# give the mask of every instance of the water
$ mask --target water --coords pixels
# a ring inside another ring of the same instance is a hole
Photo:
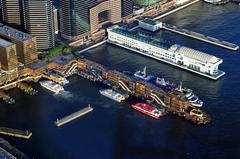
[[[175,34],[164,31],[157,35],[170,43],[170,44],[177,43],[210,53],[224,59],[221,69],[225,71],[226,75],[218,81],[213,81],[143,56],[138,55],[131,52],[112,45],[104,45],[99,47],[84,54],[87,58],[103,64],[113,69],[122,70],[135,71],[147,66],[150,73],[160,74],[170,80],[177,82],[183,81],[184,85],[193,89],[200,98],[205,101],[203,109],[212,116],[212,123],[205,126],[197,126],[188,121],[172,115],[165,116],[158,121],[145,116],[131,109],[127,102],[119,103],[112,101],[105,97],[100,95],[99,91],[103,86],[87,81],[76,76],[69,78],[71,83],[65,87],[64,95],[55,95],[38,85],[33,85],[39,91],[39,95],[32,97],[25,94],[16,89],[8,92],[16,100],[17,104],[13,105],[8,105],[1,103],[0,114],[0,125],[16,128],[30,130],[34,133],[30,140],[26,140],[4,137],[21,150],[30,156],[39,159],[77,159],[81,158],[86,159],[145,159],[149,158],[154,159],[164,158],[179,159],[203,159],[227,159],[225,158],[237,159],[240,151],[239,125],[240,121],[240,103],[239,99],[240,95],[240,71],[239,62],[240,54],[233,52]],[[240,8],[238,5],[230,4],[222,6],[214,6],[200,2],[188,8],[178,12],[164,19],[164,21],[171,24],[232,42],[240,45]],[[54,125],[54,121],[58,118],[63,117],[85,107],[89,102],[95,110],[79,119],[62,127],[58,128]]]

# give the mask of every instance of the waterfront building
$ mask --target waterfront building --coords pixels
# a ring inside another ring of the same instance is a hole
[[[122,2],[122,12],[121,10],[122,14],[122,18],[125,19],[131,17],[133,14],[133,8],[134,4],[133,0],[122,0],[121,4]]]
[[[0,38],[4,39],[13,43],[16,45],[16,50],[18,61],[25,65],[30,64],[36,61],[37,59],[37,53],[36,38],[31,35],[13,28],[6,25],[0,23]]]
[[[121,21],[121,0],[87,0],[89,1],[83,0],[61,0],[60,3],[61,8],[60,13],[60,28],[61,36],[65,39],[72,41],[81,39],[83,40],[87,40],[92,37],[90,35],[98,31],[105,25],[109,23],[117,23]]]
[[[169,64],[173,65],[192,72],[215,80],[219,78],[226,73],[218,69],[218,67],[223,61],[223,60],[214,56],[186,47],[175,44],[176,45],[169,46],[152,37],[147,35],[140,30],[135,29],[132,31],[130,31],[124,27],[121,27],[117,25],[107,29],[108,35],[108,42],[122,47],[136,52],[143,55],[150,57]]]
[[[0,61],[1,69],[5,71],[11,71],[17,68],[18,64],[16,52],[16,45],[10,42],[0,38]]]
[[[53,3],[52,0],[24,0],[23,4],[24,8],[23,7],[24,17],[24,27],[32,36],[36,37],[37,47],[38,50],[47,50],[52,48],[55,46],[54,25],[53,7]]]

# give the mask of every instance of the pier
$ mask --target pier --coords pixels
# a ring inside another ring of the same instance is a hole
[[[170,91],[171,92],[166,92],[160,88],[152,84],[144,82],[140,80],[135,79],[118,71],[114,70],[110,70],[92,61],[85,59],[79,59],[79,60],[71,62],[71,66],[69,68],[66,72],[66,77],[75,74],[79,75],[84,78],[97,82],[105,84],[112,87],[116,87],[123,90],[127,92],[131,95],[137,98],[147,100],[152,100],[158,105],[165,108],[168,113],[175,114],[181,117],[191,121],[197,124],[208,124],[211,120],[210,116],[206,113],[199,109],[194,107],[189,103],[184,100],[184,94],[178,91],[174,90]],[[96,75],[90,74],[91,70],[98,72]],[[101,75],[100,79],[97,75]]]
[[[225,41],[220,40],[212,37],[208,36],[195,32],[185,29],[182,29],[175,26],[169,24],[163,23],[162,26],[163,29],[176,33],[189,37],[212,44],[220,47],[235,51],[239,49],[239,46],[235,44]]]
[[[76,112],[65,117],[61,119],[56,119],[58,120],[54,123],[58,126],[56,127],[59,127],[72,121],[94,110],[93,109],[89,104],[88,107],[87,107]]]
[[[19,130],[18,129],[14,129],[5,127],[0,127],[0,134],[11,136],[19,138],[29,139],[32,135],[32,132]]]

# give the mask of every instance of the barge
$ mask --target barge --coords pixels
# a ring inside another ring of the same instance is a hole
[[[5,127],[0,127],[0,134],[11,136],[21,138],[28,139],[32,136],[32,132],[19,130]]]
[[[57,121],[55,123],[56,126],[59,127],[72,121],[94,110],[93,109],[89,104],[87,107],[76,112],[65,117],[61,119],[57,119]]]

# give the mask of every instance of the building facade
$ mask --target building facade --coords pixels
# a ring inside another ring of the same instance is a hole
[[[0,61],[1,69],[5,71],[11,71],[16,69],[18,65],[18,63],[16,51],[16,45],[3,39],[0,39]]]
[[[37,53],[36,38],[32,36],[31,35],[18,30],[8,26],[0,23],[0,38],[1,38],[15,44],[16,46],[16,52],[18,61],[23,64],[27,65],[37,61],[38,58]]]
[[[24,27],[32,36],[36,37],[37,46],[38,50],[47,50],[53,48],[55,45],[55,38],[54,34],[55,30],[54,25],[53,4],[52,0],[23,0],[24,23]]]
[[[121,0],[122,2],[121,1],[122,5],[122,8],[121,15],[123,19],[125,19],[131,17],[133,15],[133,11],[134,1],[132,0]]]
[[[61,0],[60,3],[61,8],[60,13],[60,28],[61,36],[65,39],[72,41],[82,39],[84,40],[90,38],[91,34],[97,31],[102,28],[102,26],[108,23],[116,23],[121,21],[121,0],[86,0]]]
[[[22,27],[23,23],[22,0],[0,0],[2,2],[0,2],[2,6],[2,21],[7,24],[11,26],[17,27],[20,28]]]

